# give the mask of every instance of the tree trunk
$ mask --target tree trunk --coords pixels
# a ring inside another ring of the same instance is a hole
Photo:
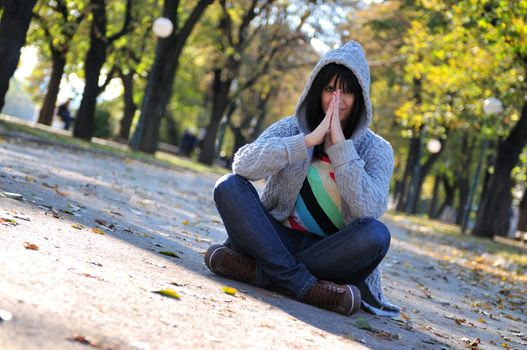
[[[159,40],[156,47],[156,54],[154,62],[150,71],[142,105],[140,118],[133,136],[129,144],[132,149],[142,151],[148,153],[156,153],[159,136],[159,128],[162,115],[165,113],[166,107],[170,99],[177,69],[183,48],[192,30],[206,8],[213,0],[200,0],[195,6],[191,14],[179,32],[174,32],[167,38]],[[174,25],[174,28],[178,28],[179,1],[175,0],[165,0],[163,12],[163,16],[170,19]]]
[[[401,212],[405,211],[407,200],[409,184],[408,183],[411,179],[411,174],[413,169],[415,165],[416,157],[420,142],[418,137],[413,136],[409,141],[409,148],[407,160],[405,170],[403,176],[400,180],[398,184],[398,189],[396,186],[395,192],[396,202],[397,200],[396,210]]]
[[[206,130],[206,135],[203,141],[198,161],[205,164],[211,165],[214,159],[215,153],[215,145],[220,123],[227,108],[229,103],[228,96],[232,82],[231,78],[222,79],[222,69],[215,69],[214,73],[213,92],[212,110],[211,119]]]
[[[47,91],[44,100],[43,104],[39,113],[38,123],[46,125],[52,125],[53,117],[55,113],[55,109],[57,97],[59,92],[60,85],[66,63],[66,59],[64,54],[60,52],[56,51],[52,53],[52,70],[50,79]]]
[[[441,148],[439,152],[430,155],[426,161],[421,167],[419,174],[419,178],[417,182],[416,193],[414,197],[414,202],[412,205],[412,214],[417,214],[420,199],[420,195],[424,181],[426,177],[439,157],[443,151],[445,147],[444,142],[441,142]]]
[[[441,179],[439,175],[436,175],[434,181],[433,193],[432,198],[430,205],[428,214],[429,218],[433,218],[434,219],[438,217],[437,206],[439,199],[439,191],[440,183]]]
[[[167,125],[167,130],[169,141],[169,143],[176,146],[180,144],[180,139],[179,135],[180,135],[177,124],[175,123],[173,115],[169,113],[164,114]]]
[[[527,107],[527,103],[525,103],[522,110],[520,119],[511,131],[505,141],[500,144],[496,160],[495,172],[489,181],[487,192],[479,207],[475,226],[472,233],[477,236],[492,239],[494,235],[506,235],[509,227],[509,219],[512,200],[511,189],[513,185],[513,181],[511,177],[511,170],[517,163],[521,152],[527,141]]]
[[[524,191],[523,197],[521,201],[519,206],[520,208],[520,215],[518,225],[518,230],[523,232],[527,232],[527,187]]]
[[[15,71],[20,58],[21,49],[25,42],[27,31],[31,21],[33,9],[37,0],[6,0],[3,4],[3,13],[0,22],[0,112],[5,104],[5,96],[9,87],[9,81]]]
[[[440,208],[440,209],[437,214],[439,218],[439,215],[440,217],[447,206],[448,206],[452,207],[453,205],[454,200],[456,191],[456,188],[454,184],[450,184],[449,180],[448,179],[444,174],[442,177],[443,186],[445,193],[445,198],[443,203]]]
[[[465,164],[465,167],[461,167],[457,169],[457,177],[456,182],[459,189],[458,196],[459,200],[457,213],[456,220],[456,224],[463,225],[463,221],[470,191],[470,165],[472,162],[472,158],[473,144],[469,143],[468,133],[464,132],[462,139],[461,147],[460,152],[461,158],[460,156],[461,164]]]
[[[119,73],[123,86],[124,92],[124,111],[123,116],[120,122],[120,128],[119,135],[120,139],[124,140],[128,140],[131,126],[137,107],[134,101],[133,96],[133,82],[135,71],[130,70],[129,72],[125,74],[122,72]]]
[[[88,140],[92,138],[95,130],[94,117],[96,105],[96,99],[100,92],[100,88],[98,82],[101,70],[106,59],[106,44],[100,40],[92,38],[91,45],[86,57],[85,64],[85,86],[80,106],[76,116],[75,124],[73,134],[76,137]]]
[[[96,99],[100,92],[100,90],[98,82],[101,70],[106,59],[107,51],[106,29],[107,23],[106,15],[105,0],[91,0],[93,17],[90,32],[90,46],[86,56],[84,64],[85,78],[85,86],[80,106],[77,113],[73,133],[74,137],[90,140],[94,133],[94,117],[96,105]]]

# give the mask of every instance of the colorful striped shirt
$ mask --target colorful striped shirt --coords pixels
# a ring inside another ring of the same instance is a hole
[[[322,237],[326,237],[344,228],[344,223],[341,204],[341,198],[335,182],[334,171],[329,158],[324,154],[321,158],[313,161],[310,166],[308,172],[296,201],[293,213],[281,223],[285,226],[298,231],[313,233]]]

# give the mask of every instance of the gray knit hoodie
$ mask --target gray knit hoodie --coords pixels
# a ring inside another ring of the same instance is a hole
[[[286,219],[292,212],[298,195],[310,165],[313,148],[307,148],[303,137],[310,132],[307,124],[305,110],[305,99],[315,77],[324,66],[331,63],[341,64],[352,70],[361,85],[364,97],[365,106],[356,130],[350,139],[334,145],[326,150],[335,171],[335,181],[342,198],[342,208],[346,225],[356,218],[367,217],[378,218],[386,211],[390,177],[393,171],[393,151],[389,143],[368,128],[372,118],[372,111],[370,99],[370,72],[363,50],[358,43],[351,41],[341,47],[325,54],[314,68],[310,76],[296,107],[294,116],[287,117],[273,124],[263,132],[257,140],[239,149],[234,158],[233,172],[250,180],[268,179],[261,199],[263,204],[272,216],[279,221]],[[378,267],[360,287],[363,298],[363,307],[377,315],[394,316],[399,315],[399,308],[387,302],[384,297],[381,284],[381,273]]]

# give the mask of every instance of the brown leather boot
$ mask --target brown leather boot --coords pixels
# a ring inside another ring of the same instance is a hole
[[[256,264],[254,260],[248,257],[242,255],[223,245],[212,245],[207,251],[204,258],[206,266],[213,272],[220,276],[239,281],[252,284],[256,284]]]
[[[360,310],[361,296],[360,292],[357,287],[350,285],[340,285],[327,281],[318,281],[307,293],[303,298],[302,301],[309,304],[348,316],[359,311]]]

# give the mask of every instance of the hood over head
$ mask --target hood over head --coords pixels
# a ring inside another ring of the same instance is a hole
[[[351,139],[355,140],[361,137],[366,131],[370,124],[372,117],[372,110],[370,98],[370,72],[364,51],[358,42],[350,41],[342,46],[326,53],[319,61],[313,69],[295,109],[295,114],[300,130],[306,134],[310,132],[306,118],[306,105],[305,100],[315,78],[323,67],[332,63],[340,64],[346,67],[352,71],[356,77],[362,89],[364,101],[364,107],[361,113],[359,121]]]

